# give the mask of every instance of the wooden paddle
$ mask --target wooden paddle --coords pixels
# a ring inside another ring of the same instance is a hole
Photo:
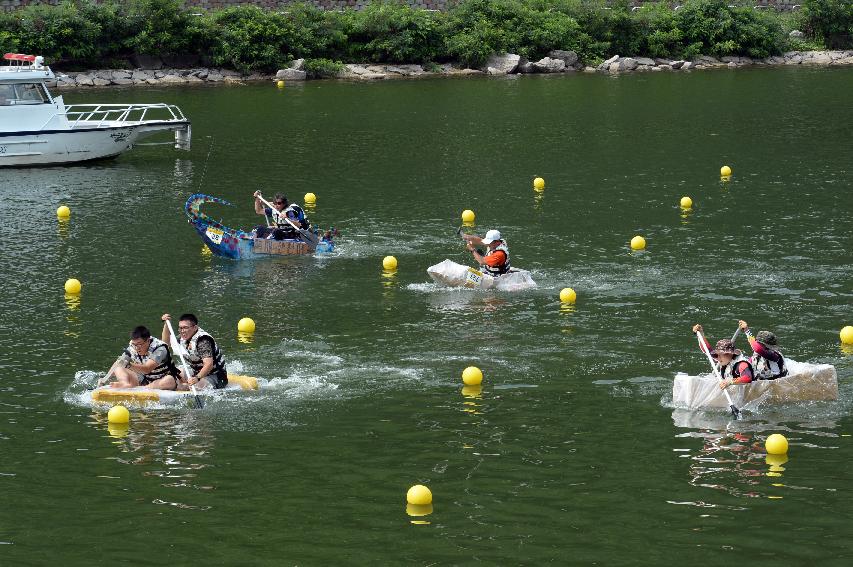
[[[696,333],[700,348],[707,358],[712,368],[714,374],[718,380],[722,381],[722,378],[712,357],[707,347],[704,337],[700,331],[697,331]],[[740,410],[735,405],[727,389],[722,389],[728,402],[734,418],[739,420]]]
[[[173,350],[175,350],[179,357],[185,377],[189,380],[191,374],[188,366],[182,352],[183,348],[180,344],[175,334],[170,319],[165,319],[170,333],[170,340]],[[191,391],[195,399],[197,409],[203,409],[204,405],[202,400],[197,391],[194,384],[190,384]]]

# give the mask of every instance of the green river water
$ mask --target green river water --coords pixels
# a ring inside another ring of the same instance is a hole
[[[166,146],[140,147],[114,160],[76,167],[0,171],[0,565],[361,565],[366,564],[849,565],[853,558],[853,351],[841,348],[837,331],[852,322],[853,198],[853,71],[766,69],[696,73],[410,81],[370,85],[315,81],[282,90],[265,85],[65,92],[66,102],[172,102],[193,121],[193,151],[184,154]],[[105,410],[84,404],[82,393],[113,361],[138,323],[159,331],[159,314],[192,311],[221,343],[231,370],[264,379],[260,393],[217,398],[204,409],[134,409],[128,434],[109,434]],[[689,326],[701,321],[712,340],[732,334],[738,318],[775,331],[790,358],[837,366],[840,401],[760,408],[734,423],[724,412],[688,412],[671,407],[674,373],[707,371]],[[309,190],[319,197],[312,221],[342,230],[334,255],[238,262],[207,256],[181,209],[188,195],[201,190],[238,205],[205,209],[235,228],[256,224],[251,195],[257,189],[299,200]],[[499,227],[512,247],[514,265],[531,270],[539,289],[513,294],[440,289],[430,282],[425,268],[446,258],[471,263],[455,231],[466,207],[477,212],[476,232]],[[770,472],[762,442],[772,432],[784,433],[792,444],[783,471]],[[405,490],[421,482],[435,495],[432,515],[407,516]],[[462,395],[460,373],[473,363],[486,374],[481,393]],[[252,342],[237,341],[236,322],[247,315],[258,323]],[[64,298],[63,282],[73,276],[84,282],[79,301]],[[556,296],[567,285],[578,292],[577,305],[562,308]],[[391,253],[400,261],[396,274],[383,276],[380,260]],[[631,253],[627,242],[637,233],[648,239],[645,253]],[[72,207],[71,221],[60,226],[53,212],[60,203]],[[689,215],[677,207],[683,194],[695,200]],[[530,188],[536,174],[547,180],[544,193]],[[723,163],[735,170],[730,182],[719,181]]]

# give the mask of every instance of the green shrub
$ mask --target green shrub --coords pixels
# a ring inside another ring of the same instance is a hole
[[[338,19],[343,25],[348,41],[347,55],[350,60],[357,61],[408,63],[418,63],[436,59],[440,54],[443,46],[442,37],[444,14],[413,8],[399,2],[379,0],[373,2],[361,11],[346,11],[338,14]]]
[[[805,28],[804,32],[814,38],[823,40],[826,49],[853,49],[853,0],[804,0],[801,12]]]
[[[686,47],[684,54],[687,58],[702,53],[716,56],[737,55],[746,55],[754,57],[766,57],[779,52],[783,42],[782,29],[778,19],[771,15],[748,7],[730,7],[722,0],[694,0],[683,5],[675,14],[675,19],[684,36]]]
[[[323,58],[317,59],[306,59],[304,65],[304,69],[309,77],[314,78],[333,78],[338,76],[343,72],[345,65],[341,62]]]

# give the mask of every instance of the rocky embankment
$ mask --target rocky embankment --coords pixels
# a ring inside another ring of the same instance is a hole
[[[616,74],[639,72],[668,72],[741,67],[812,65],[825,67],[853,65],[853,51],[795,51],[762,59],[733,56],[718,59],[710,56],[701,56],[691,61],[657,58],[613,56],[595,67],[582,64],[575,52],[558,50],[537,61],[529,61],[518,55],[510,54],[497,54],[492,56],[481,69],[463,68],[449,63],[427,67],[415,64],[394,65],[380,64],[346,64],[338,77],[345,80],[372,81],[389,79],[443,76],[535,74],[595,73]],[[47,85],[57,88],[68,88],[134,85],[167,85],[201,83],[234,83],[269,80],[302,81],[310,78],[304,67],[304,60],[297,60],[275,74],[241,74],[233,70],[201,68],[188,69],[126,70],[113,70],[58,74],[55,83]]]

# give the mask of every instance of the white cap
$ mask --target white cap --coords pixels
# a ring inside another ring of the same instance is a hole
[[[487,245],[492,243],[493,241],[497,241],[501,240],[501,235],[499,231],[492,229],[487,232],[485,236],[482,240],[483,244]]]

